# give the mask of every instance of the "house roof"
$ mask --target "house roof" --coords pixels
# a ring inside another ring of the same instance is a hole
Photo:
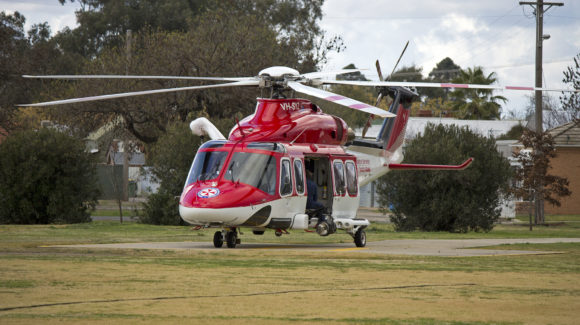
[[[555,146],[563,146],[580,147],[580,125],[574,122],[571,122],[564,124],[550,130],[548,130],[548,133],[551,134],[554,139]]]

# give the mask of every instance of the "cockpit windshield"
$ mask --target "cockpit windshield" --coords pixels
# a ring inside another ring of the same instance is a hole
[[[271,195],[274,195],[276,190],[276,159],[274,156],[265,154],[240,152],[235,152],[225,172],[224,179],[247,184],[257,188]]]
[[[198,152],[195,158],[191,169],[188,178],[186,186],[197,181],[201,181],[212,180],[218,178],[228,154],[228,151],[205,151],[203,152]]]

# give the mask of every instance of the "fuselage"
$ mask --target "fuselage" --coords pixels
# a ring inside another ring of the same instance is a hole
[[[180,200],[180,213],[183,219],[191,224],[213,226],[242,226],[258,228],[266,228],[287,229],[295,226],[295,217],[306,213],[307,200],[309,187],[308,182],[314,182],[317,199],[337,218],[351,218],[355,216],[359,201],[358,178],[356,163],[356,156],[347,153],[341,146],[331,145],[214,140],[205,143],[200,148],[193,163]]]
[[[312,206],[312,201],[319,202],[314,205],[324,210],[324,214],[340,220],[355,218],[359,202],[359,187],[387,173],[389,163],[402,161],[400,141],[393,142],[386,150],[380,143],[375,146],[356,145],[356,141],[347,146],[348,130],[346,123],[340,118],[323,113],[317,106],[305,99],[258,99],[255,113],[243,119],[231,131],[228,139],[208,141],[199,148],[189,173],[180,201],[180,215],[187,222],[196,225],[222,227],[243,227],[284,229],[293,228],[304,229],[307,222],[313,220],[311,211],[307,211],[307,205]],[[392,121],[395,138],[400,139],[404,129],[407,113]],[[204,133],[204,124],[192,123],[193,133]]]

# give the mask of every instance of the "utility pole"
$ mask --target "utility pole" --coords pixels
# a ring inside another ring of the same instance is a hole
[[[534,14],[536,18],[536,47],[535,70],[535,87],[540,88],[542,87],[542,72],[543,50],[543,41],[549,39],[551,35],[543,35],[543,15],[553,6],[563,6],[563,2],[545,2],[542,0],[538,0],[534,2],[522,1],[519,2],[520,5],[530,5],[534,10]],[[543,104],[542,91],[536,89],[535,94],[535,131],[538,135],[543,133]],[[535,200],[536,212],[536,222],[544,223],[543,184],[541,181],[536,190]],[[539,154],[540,150],[533,150]]]

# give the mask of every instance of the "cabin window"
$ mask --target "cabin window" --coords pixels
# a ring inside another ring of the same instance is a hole
[[[292,185],[291,172],[290,161],[287,159],[282,159],[281,161],[280,184],[280,195],[283,196],[292,194]]]
[[[349,195],[356,195],[357,193],[357,187],[358,183],[357,180],[356,167],[353,161],[347,161],[346,164],[346,170],[347,190]]]
[[[334,178],[334,182],[336,194],[340,195],[344,195],[346,191],[345,187],[344,166],[342,161],[338,160],[333,162],[333,166]]]
[[[304,194],[304,177],[302,160],[298,159],[294,159],[294,169],[296,186],[296,190],[298,194]]]
[[[220,172],[223,166],[227,156],[229,152],[223,151],[206,151],[202,152],[198,152],[191,167],[186,186],[197,181],[203,181],[212,180],[218,178]]]
[[[275,195],[276,181],[276,160],[274,156],[264,154],[240,152],[236,152],[232,157],[224,175],[224,179],[230,181],[243,183],[257,188],[271,195]]]

